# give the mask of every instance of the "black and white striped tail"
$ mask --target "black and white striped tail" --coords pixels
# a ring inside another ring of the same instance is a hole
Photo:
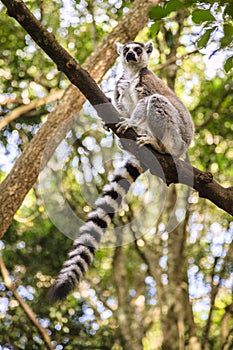
[[[95,202],[96,209],[89,214],[86,222],[80,229],[80,236],[75,241],[66,261],[64,262],[63,267],[50,291],[49,295],[52,302],[64,299],[71,291],[75,289],[78,284],[87,271],[94,257],[95,252],[98,247],[105,230],[112,220],[116,211],[118,210],[124,197],[132,184],[142,172],[142,169],[139,163],[134,159],[129,159],[125,165],[125,166],[115,171],[112,182],[104,186],[103,191],[103,196]]]

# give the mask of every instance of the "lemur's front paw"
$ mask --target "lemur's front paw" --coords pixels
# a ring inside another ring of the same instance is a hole
[[[152,142],[152,137],[151,139],[148,135],[144,134],[146,135],[141,135],[137,137],[137,139],[136,143],[141,147],[147,144],[151,144]]]
[[[130,120],[125,119],[121,121],[116,125],[117,129],[117,132],[121,133],[125,133],[127,129],[133,127],[129,121]]]
[[[161,147],[157,141],[156,140],[156,139],[149,136],[145,134],[146,135],[141,135],[137,137],[137,141],[136,142],[139,146],[140,147],[150,144],[152,146],[158,151],[160,152],[161,151]]]

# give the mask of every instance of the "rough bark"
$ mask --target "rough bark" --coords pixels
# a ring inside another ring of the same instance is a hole
[[[141,350],[143,349],[142,342],[142,337],[141,333],[142,329],[134,328],[132,322],[131,318],[132,312],[132,306],[129,305],[128,296],[126,264],[126,261],[122,245],[118,245],[115,249],[113,260],[113,278],[116,290],[116,293],[118,301],[117,315],[121,337],[121,344],[124,350],[130,349]],[[136,310],[133,311],[136,313]]]
[[[73,118],[81,108],[86,99],[75,86],[70,85],[67,89],[54,111],[49,116],[48,120],[40,129],[28,146],[26,147],[9,174],[0,186],[0,237],[2,237],[11,223],[14,215],[28,192],[36,181],[43,164],[41,164],[42,157],[48,160],[58,145],[74,122]],[[148,9],[159,1],[153,0],[136,0],[122,20],[119,23],[103,40],[89,57],[86,61],[83,67],[88,70],[93,78],[98,83],[114,62],[117,56],[114,43],[118,41],[124,42],[133,40],[138,33],[146,25]],[[25,7],[22,1],[2,1],[7,7],[10,15],[15,14],[16,18],[26,22]],[[23,12],[20,16],[19,7],[23,8]],[[50,152],[44,155],[45,148]],[[44,38],[40,31],[39,37]],[[49,148],[45,145],[50,141]],[[49,38],[54,39],[52,35]]]

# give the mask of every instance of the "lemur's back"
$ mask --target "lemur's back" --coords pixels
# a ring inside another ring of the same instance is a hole
[[[142,92],[139,97],[142,98],[148,95],[157,94],[164,96],[166,96],[173,106],[178,110],[181,120],[185,127],[186,131],[186,141],[189,145],[192,139],[194,130],[192,119],[187,109],[174,92],[156,75],[152,71],[147,68],[143,68],[140,72],[140,78],[139,87],[143,86]]]

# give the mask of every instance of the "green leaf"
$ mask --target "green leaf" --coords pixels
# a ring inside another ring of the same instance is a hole
[[[153,19],[163,19],[161,18],[166,17],[166,10],[162,7],[158,5],[158,6],[153,7],[149,12],[149,17]]]
[[[233,32],[233,28],[232,24],[228,23],[223,25],[224,33],[225,36],[230,36],[232,39]]]
[[[185,6],[184,5],[181,1],[177,0],[171,0],[166,4],[165,9],[166,13],[168,14],[172,12],[172,11],[176,11],[181,8]]]
[[[228,6],[226,6],[224,13],[224,15],[228,15],[229,16],[233,19],[233,7],[230,3]]]
[[[162,22],[160,21],[156,21],[158,22],[153,23],[151,27],[150,28],[150,34],[153,36],[157,35],[160,29],[161,25]]]
[[[230,23],[228,24],[229,23],[223,25],[224,35],[221,39],[220,41],[221,43],[221,48],[223,48],[231,44],[232,42],[233,31],[233,27]]]
[[[211,34],[216,27],[206,30],[206,32],[198,39],[197,44],[198,47],[205,47],[207,44],[210,38]]]
[[[215,19],[215,18],[210,12],[210,10],[206,10],[198,9],[199,10],[194,10],[192,14],[192,19],[194,23],[199,24],[200,24],[206,21],[214,21]]]
[[[227,74],[233,67],[233,56],[232,56],[228,58],[224,64],[224,69],[226,72]]]
[[[173,35],[171,31],[172,30],[166,30],[165,35],[165,40],[168,47],[171,48],[174,46],[174,42]]]

